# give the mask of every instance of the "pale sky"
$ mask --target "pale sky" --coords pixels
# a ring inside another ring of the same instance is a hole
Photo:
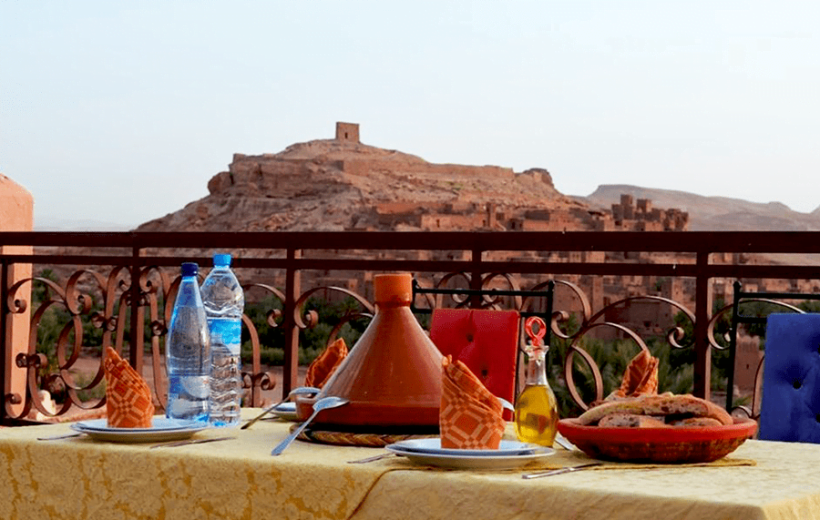
[[[363,143],[417,155],[431,162],[549,169],[558,190],[568,195],[589,195],[601,184],[625,184],[739,198],[757,202],[779,201],[800,212],[810,212],[820,205],[820,3],[814,1],[590,1],[240,1],[167,0],[139,2],[0,0],[0,172],[27,188],[35,197],[35,227],[59,221],[95,221],[128,228],[177,210],[207,194],[207,180],[227,167],[234,153],[275,153],[294,143],[333,137],[336,120],[360,123]]]

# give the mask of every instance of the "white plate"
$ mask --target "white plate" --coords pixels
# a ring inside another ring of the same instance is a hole
[[[530,454],[539,450],[543,447],[535,444],[507,440],[501,440],[498,450],[476,450],[462,449],[442,448],[440,438],[427,438],[425,439],[416,439],[401,441],[390,445],[394,448],[403,451],[438,454],[439,455],[474,456],[491,457]]]
[[[80,421],[76,423],[81,429],[108,432],[127,430],[133,432],[151,432],[171,430],[186,429],[202,426],[204,423],[198,421],[188,420],[172,419],[161,416],[156,416],[152,418],[152,428],[123,428],[109,427],[105,418],[85,421]]]
[[[162,420],[156,416],[153,420],[155,427],[149,428],[114,428],[102,427],[95,421],[85,421],[72,424],[70,428],[76,431],[87,435],[96,440],[131,443],[179,440],[191,437],[194,433],[208,428],[208,424],[196,421],[177,421],[169,419]],[[87,427],[89,423],[97,428]],[[107,424],[105,419],[102,419],[103,425]],[[172,420],[176,424],[170,424]]]
[[[456,455],[409,451],[393,448],[393,445],[389,445],[385,448],[399,456],[403,456],[415,463],[453,469],[468,469],[501,470],[518,468],[547,456],[554,454],[554,449],[543,447],[534,452],[514,455],[486,456]]]
[[[296,403],[292,402],[285,402],[280,405],[271,411],[272,414],[284,420],[291,421],[298,421],[298,419],[296,407]]]

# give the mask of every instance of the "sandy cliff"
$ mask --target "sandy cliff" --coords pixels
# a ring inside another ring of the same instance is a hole
[[[236,153],[228,170],[215,175],[208,183],[209,195],[188,205],[183,209],[139,226],[138,231],[192,230],[197,231],[297,231],[310,230],[423,229],[422,219],[385,218],[385,215],[421,215],[433,213],[456,215],[472,215],[486,213],[488,204],[508,214],[536,209],[586,210],[586,205],[559,193],[554,187],[549,172],[540,168],[517,173],[511,169],[495,166],[470,166],[430,163],[416,156],[348,141],[330,139],[294,144],[280,153],[251,156]]]

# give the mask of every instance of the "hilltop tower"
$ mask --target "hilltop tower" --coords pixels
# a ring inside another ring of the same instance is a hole
[[[359,124],[354,123],[336,122],[336,133],[335,140],[360,144],[359,131]]]

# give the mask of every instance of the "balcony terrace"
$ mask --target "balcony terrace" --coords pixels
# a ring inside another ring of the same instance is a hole
[[[348,320],[365,319],[373,312],[370,282],[374,273],[411,272],[423,287],[456,287],[468,289],[537,290],[556,283],[551,336],[565,345],[550,361],[561,367],[551,385],[564,386],[579,409],[605,394],[604,379],[598,358],[585,349],[587,339],[632,341],[636,350],[656,336],[691,362],[692,383],[686,391],[709,398],[724,390],[725,378],[713,382],[714,355],[724,356],[729,344],[718,332],[730,306],[715,308],[716,299],[730,304],[732,283],[738,279],[747,287],[782,287],[820,292],[818,265],[749,263],[744,259],[753,254],[811,255],[820,253],[820,232],[314,232],[238,233],[77,233],[5,232],[0,233],[0,336],[3,352],[0,361],[4,396],[0,425],[25,424],[37,410],[45,417],[60,416],[77,409],[97,409],[104,405],[99,400],[83,401],[78,396],[102,384],[101,368],[89,381],[78,381],[73,370],[80,356],[112,345],[122,352],[136,369],[151,376],[159,408],[165,404],[164,337],[182,261],[194,261],[209,269],[214,251],[233,252],[234,267],[250,302],[270,303],[265,324],[244,317],[245,336],[252,347],[243,365],[248,405],[259,406],[274,382],[261,361],[264,348],[280,347],[284,354],[281,388],[285,393],[299,384],[299,345],[306,331],[317,325],[318,314],[310,311],[310,297],[318,296],[333,301],[350,298],[351,312],[326,326],[328,343]],[[469,305],[514,308],[523,312],[545,312],[540,302],[514,297],[500,297],[493,300],[469,300]],[[66,398],[55,413],[46,409],[37,397],[40,388],[63,387]],[[52,308],[60,308],[65,321],[56,337],[43,337],[39,326]],[[260,326],[281,328],[283,341],[277,345],[261,345],[258,332]],[[457,306],[456,301],[418,296],[417,306]],[[730,370],[735,369],[734,353],[730,353]],[[580,389],[583,374],[591,383]],[[40,276],[47,268],[57,276]]]

